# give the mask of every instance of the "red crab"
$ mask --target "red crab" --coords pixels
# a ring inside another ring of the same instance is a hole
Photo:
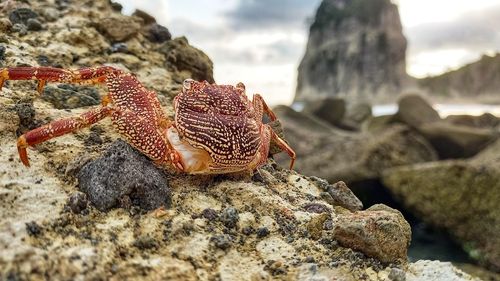
[[[112,123],[128,142],[159,165],[175,168],[179,171],[194,174],[219,174],[254,170],[265,163],[268,157],[270,141],[274,140],[291,158],[291,169],[295,159],[295,152],[266,124],[262,122],[263,115],[267,114],[272,121],[277,119],[260,95],[256,94],[251,101],[246,97],[244,84],[239,83],[235,86],[210,84],[189,79],[184,81],[182,90],[174,100],[175,120],[169,120],[164,113],[155,92],[146,89],[133,75],[109,66],[102,67],[71,70],[47,67],[17,67],[0,69],[0,90],[6,80],[38,80],[38,92],[41,93],[46,82],[105,84],[109,92],[103,99],[102,105],[78,116],[57,120],[28,132],[19,137],[17,143],[18,151],[23,164],[29,166],[26,148],[48,140],[89,126],[107,117],[111,117]]]

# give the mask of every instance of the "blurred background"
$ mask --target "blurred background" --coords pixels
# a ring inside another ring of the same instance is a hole
[[[413,232],[410,259],[437,259],[452,262],[468,270],[482,272],[486,280],[497,280],[498,275],[486,273],[485,269],[495,272],[500,271],[500,163],[500,105],[500,2],[496,0],[424,0],[420,1],[402,0],[216,0],[159,1],[149,0],[119,0],[125,14],[132,14],[137,8],[155,17],[158,23],[167,27],[174,37],[186,36],[191,44],[204,51],[214,62],[214,80],[220,84],[235,84],[241,80],[247,85],[247,94],[261,93],[279,116],[287,139],[298,153],[296,169],[303,174],[322,177],[331,182],[345,181],[367,207],[381,202],[401,210],[411,224]],[[278,155],[277,161],[286,166],[288,159]]]

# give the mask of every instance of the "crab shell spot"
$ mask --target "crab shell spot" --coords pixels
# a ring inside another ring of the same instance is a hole
[[[210,169],[210,164],[212,163],[212,159],[207,151],[191,146],[188,142],[180,140],[178,133],[176,129],[171,127],[167,131],[167,138],[170,143],[178,153],[180,155],[181,161],[185,169],[185,172],[193,174],[204,173],[208,173]]]

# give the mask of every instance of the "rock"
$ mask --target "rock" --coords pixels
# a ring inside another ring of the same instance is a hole
[[[104,18],[99,20],[97,24],[98,30],[112,42],[120,42],[125,41],[135,36],[138,32],[140,30],[141,24],[138,18],[121,15],[116,15]]]
[[[440,229],[445,229],[462,244],[471,257],[497,271],[500,270],[500,229],[500,210],[497,206],[500,201],[500,140],[470,160],[454,160],[417,165],[392,169],[384,172],[382,179],[385,186],[410,210],[421,220]]]
[[[331,185],[326,181],[317,177],[312,176],[310,179],[314,184],[326,192],[321,193],[321,196],[325,201],[333,206],[341,206],[349,210],[353,211],[357,211],[362,210],[363,206],[362,202],[357,198],[344,182],[340,181],[332,185]]]
[[[172,37],[171,34],[167,28],[161,25],[154,23],[148,28],[147,38],[152,42],[158,43],[162,43],[166,41],[171,40]]]
[[[73,85],[67,84],[61,84],[56,87],[49,86],[45,87],[42,95],[42,99],[51,103],[52,103],[55,108],[60,109],[69,109],[100,104],[100,97],[96,87],[80,86]]]
[[[331,0],[323,0],[317,11],[310,28],[310,32],[306,52],[299,66],[298,73],[298,80],[295,101],[312,101],[327,97],[344,97],[348,100],[361,99],[369,101],[382,96],[388,97],[397,95],[410,81],[405,69],[405,55],[407,42],[403,34],[397,6],[388,0],[365,1]]]
[[[79,214],[86,210],[89,202],[88,201],[86,194],[81,192],[75,192],[70,195],[70,196],[67,203],[68,208],[75,214]]]
[[[388,128],[394,124],[395,122],[395,115],[383,115],[379,116],[374,116],[367,119],[362,125],[362,126],[361,130],[365,132],[370,132],[374,133],[382,131]]]
[[[439,281],[443,280],[456,281],[480,281],[480,279],[473,277],[454,267],[451,263],[447,262],[432,261],[426,260],[421,260],[411,264],[409,269],[406,275],[406,281]]]
[[[20,24],[27,25],[29,19],[34,19],[38,17],[38,14],[32,10],[28,8],[19,8],[10,12],[9,17],[10,22],[13,24]]]
[[[45,7],[41,12],[41,14],[45,20],[49,22],[53,22],[57,21],[60,17],[61,16],[59,11],[56,9],[48,7]]]
[[[156,23],[156,19],[152,16],[143,10],[137,9],[133,12],[132,16],[134,16],[142,19],[145,25],[148,25]]]
[[[6,49],[5,46],[0,45],[0,60],[4,60],[5,58],[5,53]]]
[[[184,79],[191,78],[200,81],[205,80],[211,83],[214,83],[213,74],[213,64],[209,57],[199,50],[189,45],[187,39],[184,37],[179,37],[164,43],[159,47],[159,51],[165,55],[166,61],[165,68],[180,72],[180,75],[177,80],[181,83]]]
[[[398,111],[395,117],[396,120],[406,124],[411,127],[416,128],[425,124],[436,122],[441,120],[441,119],[438,113],[425,99],[420,96],[416,94],[409,94],[411,95],[406,95],[401,98],[398,103]]]
[[[12,24],[8,19],[4,18],[0,18],[0,31],[5,33],[9,31],[12,27]]]
[[[381,132],[349,134],[339,131],[307,115],[283,107],[275,108],[275,112],[285,127],[285,133],[287,140],[297,153],[297,157],[295,169],[303,174],[323,178],[330,182],[344,181],[350,183],[373,179],[377,179],[386,168],[430,161],[437,160],[437,155],[432,146],[420,135],[414,131],[404,126],[393,126],[386,130]],[[277,156],[277,162],[285,166],[288,160],[285,156]]]
[[[346,109],[346,105],[344,100],[339,98],[325,98],[323,99],[317,100],[306,103],[303,112],[314,116],[319,118],[327,122],[331,125],[338,125],[344,116]]]
[[[488,128],[493,129],[500,125],[500,118],[490,113],[485,113],[479,116],[465,115],[451,115],[446,117],[444,120],[452,124],[476,128]]]
[[[27,29],[26,25],[18,23],[17,23],[12,26],[12,31],[15,32],[19,33],[20,36],[23,36],[27,34]]]
[[[113,53],[129,53],[129,51],[126,43],[120,42],[121,43],[116,43],[112,44],[111,49],[110,47],[110,52]]]
[[[90,201],[101,211],[106,211],[112,208],[119,206],[119,201],[126,197],[130,198],[133,205],[137,205],[146,210],[152,210],[163,206],[170,207],[170,190],[168,184],[168,180],[163,170],[157,167],[148,159],[129,145],[122,141],[117,141],[107,150],[103,157],[88,163],[78,172],[79,188],[82,192],[86,193]]]
[[[410,226],[399,211],[390,208],[384,205],[374,205],[365,211],[361,211],[340,217],[336,225],[334,235],[334,239],[344,246],[359,250],[368,255],[376,258],[383,262],[404,262],[407,258],[407,252],[406,250],[410,243],[411,237],[411,231]]]
[[[498,79],[500,72],[498,66],[500,63],[500,54],[497,53],[493,55],[484,55],[478,60],[452,71],[447,72],[440,75],[428,77],[418,80],[418,84],[421,88],[434,96],[449,97],[463,97],[470,100],[473,99],[476,103],[480,100],[489,101],[496,101],[498,104],[498,97],[500,86],[500,79]]]
[[[31,236],[37,236],[41,234],[43,230],[43,228],[38,224],[34,221],[31,222],[27,223],[26,224],[26,229],[27,233]]]
[[[223,224],[228,228],[234,228],[237,224],[239,219],[238,212],[235,208],[230,207],[223,210],[223,212],[221,214],[220,219]]]
[[[31,18],[27,20],[27,29],[30,31],[39,31],[43,29],[42,24],[38,20],[34,18]]]
[[[438,153],[441,159],[456,158],[464,158],[473,156],[479,152],[489,144],[498,138],[499,134],[495,130],[489,129],[475,128],[459,125],[453,125],[446,122],[437,122],[433,123],[425,124],[419,127],[419,132],[431,143]]]
[[[370,104],[361,102],[356,102],[348,105],[346,111],[343,118],[339,123],[337,127],[344,129],[353,131],[357,131],[361,130],[362,123],[368,119],[372,117],[372,108]]]

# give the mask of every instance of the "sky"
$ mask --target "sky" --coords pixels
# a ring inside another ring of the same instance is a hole
[[[247,94],[261,93],[270,105],[283,104],[290,104],[293,99],[295,92],[298,65],[305,51],[309,26],[321,0],[114,0],[124,5],[124,14],[130,14],[138,7],[154,16],[160,24],[166,26],[175,37],[185,35],[191,44],[207,53],[214,63],[214,76],[218,84],[235,84],[241,81],[246,85]],[[479,59],[482,54],[493,54],[500,51],[500,0],[391,0],[398,5],[405,35],[408,39],[407,60],[407,72],[416,78],[439,74]]]

